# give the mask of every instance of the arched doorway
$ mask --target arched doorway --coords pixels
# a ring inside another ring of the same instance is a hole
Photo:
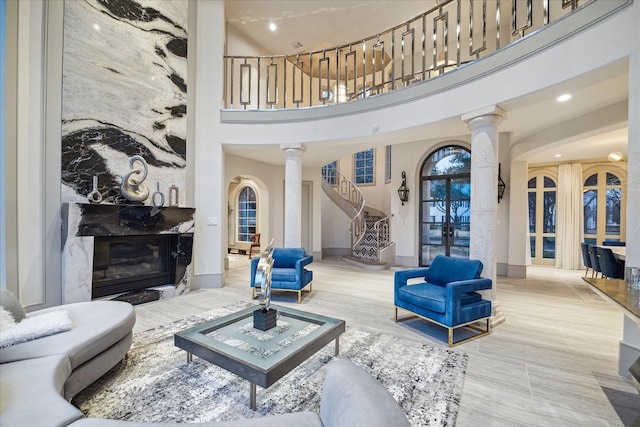
[[[420,266],[429,266],[436,255],[444,255],[465,258],[469,258],[470,218],[470,200],[471,184],[470,180],[471,164],[471,153],[462,146],[451,145],[438,149],[427,158],[421,167],[420,204]]]

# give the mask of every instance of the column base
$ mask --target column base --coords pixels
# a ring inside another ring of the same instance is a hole
[[[496,326],[497,326],[503,323],[506,319],[504,315],[501,310],[500,305],[498,301],[492,301],[492,315],[490,318],[490,325],[492,329]]]

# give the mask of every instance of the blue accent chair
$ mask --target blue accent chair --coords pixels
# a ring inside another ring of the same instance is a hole
[[[305,266],[309,264],[313,261],[313,256],[307,255],[304,248],[274,248],[272,255],[274,261],[271,273],[271,290],[293,291],[298,293],[298,303],[301,302],[302,289],[309,285],[309,292],[311,291],[313,275],[312,271],[306,269]],[[252,289],[252,298],[255,298],[255,289],[260,287],[260,283],[256,283],[256,276],[257,268],[260,258],[253,258],[251,261],[251,280],[250,285]]]
[[[600,268],[603,276],[610,279],[624,279],[625,264],[618,260],[614,255],[611,249],[599,247],[596,247],[597,256],[599,261]]]
[[[479,277],[484,265],[478,260],[471,260],[460,258],[448,257],[439,255],[434,258],[430,267],[396,271],[394,279],[394,290],[395,320],[398,321],[398,308],[405,309],[426,320],[444,327],[448,329],[448,343],[450,347],[486,335],[490,333],[491,301],[485,300],[475,291],[491,289],[492,283],[491,279]],[[470,337],[453,342],[453,329],[467,326],[481,332]],[[424,278],[424,281],[417,283],[409,283],[410,279]],[[486,325],[483,329],[474,324],[485,320]]]

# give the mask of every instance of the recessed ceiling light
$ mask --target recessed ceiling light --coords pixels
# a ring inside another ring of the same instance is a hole
[[[94,24],[93,26],[94,30],[98,31],[100,30],[100,26],[98,24]]]
[[[276,31],[277,27],[275,23],[271,22],[269,25],[269,29],[272,31]]]
[[[557,153],[559,154],[554,154],[553,157],[556,158],[562,157],[564,155]]]
[[[565,102],[571,99],[573,97],[569,94],[563,94],[559,96],[555,99],[559,102]]]
[[[611,152],[608,156],[608,160],[614,162],[615,162],[623,160],[623,154],[620,152]]]

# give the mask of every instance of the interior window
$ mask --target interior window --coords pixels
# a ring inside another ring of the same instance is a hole
[[[238,241],[252,241],[252,235],[257,232],[257,204],[255,191],[250,187],[246,186],[240,190],[238,198],[237,221]]]
[[[375,168],[375,152],[373,148],[359,152],[354,155],[354,182],[357,184],[372,184],[376,181],[374,180]]]

